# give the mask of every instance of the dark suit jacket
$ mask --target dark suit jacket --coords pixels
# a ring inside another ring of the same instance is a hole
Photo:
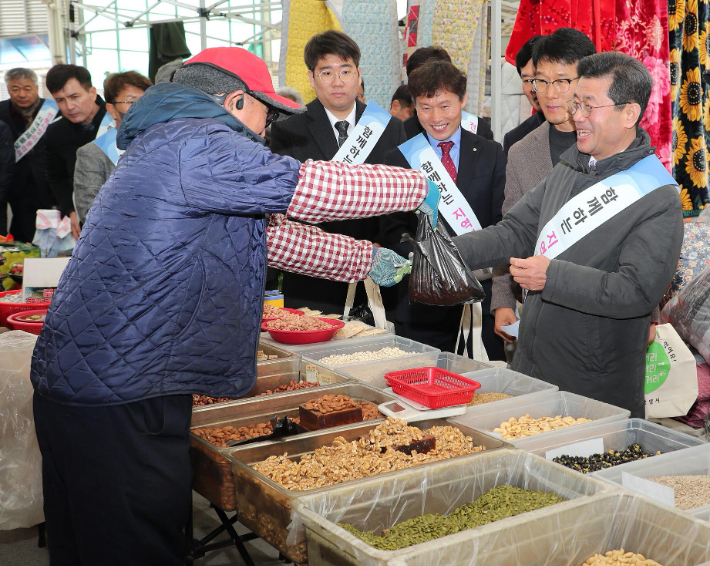
[[[461,150],[456,184],[471,206],[483,228],[498,223],[502,218],[502,207],[504,198],[506,158],[499,143],[485,139],[478,135],[462,130],[461,139]],[[396,321],[404,323],[442,322],[452,308],[460,309],[462,307],[434,307],[416,303],[408,304],[408,280],[404,280],[395,287],[397,291],[397,301],[396,306],[392,304],[391,293],[384,299],[391,303],[385,306]],[[402,233],[408,233],[415,237],[417,226],[417,216],[412,212],[400,212],[381,217],[381,244],[396,251],[405,258],[414,248],[410,243],[400,243]],[[404,156],[399,149],[394,149],[386,154],[386,164],[411,168]],[[482,306],[484,314],[489,314],[490,307],[491,280],[481,282],[486,292],[486,298]],[[454,233],[440,215],[439,222],[445,225],[450,235]]]
[[[7,197],[13,212],[11,231],[17,241],[31,241],[35,232],[35,218],[37,209],[49,209],[55,204],[45,175],[44,158],[44,137],[42,137],[31,151],[29,152],[15,165],[10,188]],[[27,128],[26,122],[22,117],[11,105],[10,99],[0,102],[0,120],[8,125],[14,142],[24,133]],[[44,100],[40,98],[40,103],[35,113],[35,118]]]
[[[315,99],[307,105],[307,112],[273,124],[271,128],[270,150],[277,154],[290,156],[302,162],[308,159],[321,160],[331,160],[339,150],[334,132],[321,101]],[[283,280],[283,291],[285,296],[286,306],[307,306],[327,312],[342,312],[347,294],[348,284],[323,280],[285,272]],[[320,223],[319,227],[330,233],[340,233],[357,239],[378,242],[379,223],[377,218],[370,218]],[[379,140],[366,160],[368,164],[384,164],[386,151],[395,148],[406,140],[400,119],[392,118]],[[362,102],[356,100],[356,120],[359,121],[366,107]],[[360,285],[355,305],[364,302],[364,292]]]
[[[507,157],[510,147],[527,136],[527,134],[536,129],[546,121],[542,111],[537,111],[537,112],[504,135],[503,149]]]
[[[416,110],[414,114],[404,122],[404,127],[406,138],[410,139],[424,131],[417,117]],[[490,140],[494,139],[493,133],[491,127],[485,119],[479,117],[477,135],[481,136],[486,139]]]

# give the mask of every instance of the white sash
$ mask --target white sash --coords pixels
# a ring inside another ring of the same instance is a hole
[[[537,240],[534,255],[543,255],[552,260],[613,217],[635,203],[645,195],[665,185],[677,185],[676,181],[668,172],[655,155],[650,155],[627,170],[613,175],[597,183],[568,201],[543,228]]]
[[[45,99],[37,115],[30,126],[14,143],[15,154],[17,162],[33,148],[44,134],[50,124],[55,118],[59,112],[58,106],[54,100],[50,99]]]
[[[118,160],[125,150],[118,149],[116,145],[117,129],[115,121],[111,121],[108,130],[104,133],[96,138],[94,142],[107,156],[116,166]]]
[[[387,125],[391,119],[391,115],[380,107],[376,102],[370,101],[357,124],[332,160],[355,165],[364,163],[383,133]]]
[[[479,117],[471,113],[462,110],[461,121],[461,127],[466,130],[472,133],[477,134],[478,125],[479,123]]]
[[[400,145],[399,149],[412,167],[422,171],[430,181],[436,183],[441,193],[441,197],[438,208],[439,212],[458,235],[481,229],[481,225],[472,209],[441,162],[425,136],[422,133]],[[471,355],[475,359],[484,361],[488,359],[482,340],[482,308],[480,303],[464,305],[457,338],[456,350],[462,333],[464,337],[464,355]],[[473,322],[473,352],[469,354],[467,346],[467,340]],[[475,275],[480,279],[490,278],[490,269],[476,271]]]
[[[412,167],[421,170],[429,180],[437,184],[441,194],[438,211],[458,236],[473,231],[481,229],[481,225],[471,207],[460,191],[422,132],[420,134],[400,145],[399,149]]]

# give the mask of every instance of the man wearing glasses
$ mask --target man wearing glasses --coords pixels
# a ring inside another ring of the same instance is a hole
[[[566,103],[573,97],[577,78],[577,64],[580,59],[597,52],[593,42],[580,31],[570,28],[560,28],[551,35],[538,38],[534,45],[531,58],[532,73],[531,86],[535,92],[546,122],[528,134],[520,141],[510,148],[506,173],[505,199],[502,210],[504,215],[530,190],[539,184],[560,160],[560,155],[576,143],[575,125]],[[515,338],[503,328],[518,321],[515,311],[517,301],[520,297],[520,289],[510,276],[508,266],[499,266],[494,269],[491,308],[495,316],[495,333],[508,343],[515,342]]]
[[[463,257],[472,269],[511,263],[510,273],[526,294],[518,344],[512,366],[516,370],[558,385],[562,389],[629,409],[632,417],[644,417],[644,380],[645,358],[651,313],[662,298],[675,271],[683,236],[681,206],[675,181],[656,158],[647,133],[639,127],[653,87],[651,76],[643,64],[625,54],[608,52],[587,56],[577,64],[575,95],[567,104],[577,131],[577,144],[561,155],[560,162],[540,184],[523,196],[498,225],[455,238]]]
[[[359,64],[361,53],[357,44],[346,34],[336,31],[329,31],[310,38],[304,50],[304,58],[311,84],[317,97],[307,105],[305,113],[293,116],[272,126],[270,148],[274,153],[289,156],[304,162],[309,159],[320,160],[332,160],[353,133],[367,107],[356,98],[362,79]],[[307,277],[299,274],[284,272],[283,290],[288,306],[295,307],[305,306],[329,313],[342,312],[347,296],[348,284]],[[377,241],[378,223],[376,218],[337,221],[318,224],[319,228],[331,233],[337,233],[363,240]],[[385,164],[385,152],[406,141],[403,126],[399,119],[392,117],[364,162],[370,164]],[[361,285],[355,299],[355,306],[366,301]]]
[[[118,158],[122,152],[115,147],[116,131],[133,103],[137,101],[152,84],[148,78],[134,71],[110,75],[104,83],[104,93],[107,111],[113,118],[112,128],[101,137],[77,150],[74,177],[73,201],[80,225],[84,224],[89,210],[98,192],[108,179],[116,164]]]

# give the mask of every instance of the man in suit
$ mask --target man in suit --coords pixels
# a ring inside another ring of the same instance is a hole
[[[83,146],[77,150],[74,177],[74,187],[73,200],[80,224],[84,224],[87,214],[100,190],[107,181],[116,164],[95,141]],[[104,83],[104,93],[107,111],[113,118],[117,129],[133,103],[137,101],[152,84],[148,78],[134,71],[129,71],[122,73],[116,73],[109,76]]]
[[[531,62],[537,70],[533,83],[546,120],[544,124],[533,130],[512,147],[508,156],[503,214],[507,213],[527,192],[541,183],[559,161],[562,154],[577,142],[575,123],[567,107],[568,101],[573,98],[577,79],[577,64],[582,58],[597,53],[594,44],[583,32],[570,28],[560,28],[551,35],[542,37],[535,45]],[[521,295],[520,287],[512,280],[508,266],[499,266],[494,268],[491,308],[494,313],[496,334],[511,344],[515,339],[501,328],[517,321],[515,310],[517,298]]]
[[[337,31],[329,31],[312,37],[305,47],[304,54],[311,84],[318,97],[305,106],[308,111],[272,125],[270,149],[274,153],[289,156],[303,162],[309,159],[320,160],[331,160],[353,131],[365,111],[366,105],[356,100],[362,70],[358,67],[361,54],[358,46],[349,36]],[[295,307],[305,306],[329,313],[342,312],[346,299],[348,284],[317,279],[284,271],[283,284],[286,306]],[[376,218],[327,222],[317,225],[328,232],[343,234],[357,239],[378,242],[378,222]],[[370,164],[385,164],[385,152],[406,141],[401,120],[392,118],[378,141],[365,161]],[[360,285],[355,305],[365,303],[365,295]]]
[[[401,85],[396,90],[391,99],[391,106],[389,112],[392,116],[396,117],[404,121],[412,117],[414,110],[413,102],[407,85]]]
[[[36,210],[51,208],[54,203],[45,174],[44,159],[44,137],[42,134],[31,149],[25,153],[15,165],[10,189],[7,198],[12,211],[12,219],[10,231],[17,241],[31,242],[34,236],[36,215]],[[14,142],[32,125],[43,105],[44,99],[39,97],[38,78],[34,70],[23,68],[15,68],[6,72],[4,78],[11,98],[0,103],[0,120],[8,125]]]
[[[70,216],[73,236],[78,238],[81,230],[78,218],[73,202],[73,181],[77,150],[84,145],[93,141],[109,125],[110,115],[106,121],[106,104],[92,85],[90,73],[86,68],[74,65],[58,64],[49,70],[46,78],[47,86],[62,114],[62,118],[54,122],[49,126],[45,135],[45,172],[53,195],[63,216]]]
[[[533,86],[533,81],[535,77],[535,66],[533,60],[533,49],[535,45],[543,36],[536,35],[529,39],[520,49],[516,55],[516,69],[522,81],[523,92],[535,111],[536,112],[520,124],[505,134],[503,146],[505,152],[507,156],[511,146],[521,140],[529,133],[537,128],[545,122],[545,117],[541,110],[541,106]]]
[[[443,48],[438,46],[421,47],[414,51],[408,59],[406,65],[406,71],[408,77],[417,69],[430,60],[436,60],[452,62],[451,58],[447,51]],[[411,118],[404,122],[405,133],[408,140],[424,131],[419,120],[417,118],[415,110]],[[491,128],[487,121],[478,116],[478,122],[477,129],[475,133],[489,140],[493,140],[493,133]]]
[[[466,102],[466,76],[449,61],[432,60],[413,72],[409,80],[409,86],[424,135],[446,170],[472,208],[482,227],[490,226],[501,220],[504,195],[506,159],[500,144],[461,129],[461,112]],[[408,302],[408,285],[403,283],[398,288],[397,305],[387,304],[389,313],[395,324],[397,334],[449,351],[454,350],[463,307],[436,307]],[[400,243],[402,233],[416,234],[417,216],[407,213],[395,213],[382,218],[382,244],[391,247],[405,257],[412,251],[412,244]],[[483,341],[490,360],[505,360],[502,339],[494,334],[494,320],[490,313],[491,280],[482,282],[487,297],[483,304]],[[387,164],[405,167],[411,167],[399,148],[387,153]],[[445,225],[448,232],[454,235],[445,218],[440,213],[439,223]]]

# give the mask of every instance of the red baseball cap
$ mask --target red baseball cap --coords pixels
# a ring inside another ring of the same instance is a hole
[[[293,101],[277,94],[274,90],[272,81],[266,63],[261,59],[247,50],[239,47],[218,47],[205,49],[185,62],[183,67],[194,65],[207,65],[236,78],[246,84],[250,95],[286,114],[292,114],[306,111],[304,107]]]

